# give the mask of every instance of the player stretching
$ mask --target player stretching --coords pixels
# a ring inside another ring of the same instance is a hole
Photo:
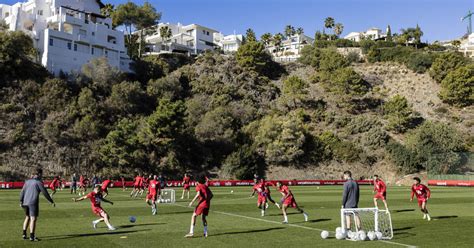
[[[106,211],[101,208],[100,203],[102,201],[109,203],[113,206],[113,202],[103,198],[100,185],[95,185],[93,189],[93,191],[86,195],[79,198],[73,198],[73,201],[76,202],[81,201],[88,198],[90,200],[93,213],[100,217],[101,218],[92,222],[93,228],[96,229],[98,223],[102,221],[103,221],[107,224],[108,230],[112,231],[117,229],[111,225],[109,221],[109,216]]]
[[[376,193],[373,199],[375,207],[378,208],[378,205],[377,200],[381,198],[385,206],[385,208],[388,212],[388,208],[386,200],[386,184],[382,181],[378,175],[374,175],[374,192]]]
[[[159,184],[157,180],[157,176],[155,175],[152,180],[151,179],[148,183],[148,193],[146,197],[146,203],[151,206],[152,210],[152,215],[156,215],[157,213],[157,208],[156,204],[157,200],[157,196],[161,194],[160,193],[161,190],[158,184]]]
[[[130,195],[131,198],[132,196],[136,198],[138,194],[143,186],[143,177],[142,179],[141,174],[139,174],[135,177],[134,182],[134,187]]]
[[[212,192],[206,184],[206,180],[200,177],[196,185],[196,190],[197,194],[190,203],[188,207],[191,207],[196,199],[199,198],[199,202],[195,209],[191,219],[190,232],[184,237],[190,238],[194,236],[194,228],[197,216],[202,215],[202,220],[204,228],[204,237],[208,237],[208,224],[206,218],[209,212],[210,207],[210,203],[213,196]]]
[[[431,220],[431,216],[429,215],[428,210],[426,205],[428,200],[431,196],[431,193],[428,187],[423,184],[421,184],[421,181],[419,177],[414,177],[413,179],[414,181],[414,185],[413,183],[410,201],[414,201],[413,200],[415,193],[418,200],[418,204],[422,213],[424,214],[423,219],[427,219],[429,221]]]
[[[103,181],[101,187],[101,191],[103,192],[103,196],[104,198],[108,196],[109,192],[108,193],[108,188],[112,182],[110,179],[110,177],[107,178],[107,179]]]
[[[51,199],[56,192],[56,190],[59,186],[60,188],[60,182],[58,178],[59,177],[54,177],[53,181],[51,183],[50,181],[49,187],[52,191],[50,195],[51,197]]]
[[[288,186],[284,185],[283,186],[281,182],[277,182],[277,188],[279,191],[283,196],[281,200],[282,206],[283,207],[281,207],[284,218],[283,224],[288,224],[287,210],[288,206],[296,209],[301,213],[304,215],[304,219],[307,223],[308,219],[308,216],[306,212],[298,206],[292,193],[291,190],[289,190]]]
[[[184,177],[182,182],[183,186],[183,190],[181,199],[184,199],[185,192],[187,192],[187,199],[191,198],[190,197],[190,178],[187,174],[186,172],[184,175]]]

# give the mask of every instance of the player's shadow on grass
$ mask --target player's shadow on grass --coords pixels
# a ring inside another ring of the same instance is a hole
[[[413,229],[413,227],[409,226],[410,227],[395,228],[394,227],[393,232],[397,232],[400,231]]]
[[[213,234],[211,235],[214,236],[229,235],[240,234],[255,233],[271,231],[275,230],[286,229],[283,227],[276,227],[274,228],[259,229],[255,230],[256,229],[251,230],[239,231],[228,232]]]
[[[283,214],[281,213],[277,213],[279,214],[269,214],[265,216],[283,216]],[[296,214],[301,215],[301,213],[295,212],[289,212],[291,213],[287,213],[287,215],[298,215]]]
[[[167,223],[145,223],[143,224],[132,224],[119,226],[119,228],[129,228],[143,226],[148,226],[159,225],[163,225]]]
[[[310,220],[307,222],[314,223],[320,222],[329,221],[333,219],[325,218],[321,218],[323,219],[318,219]]]
[[[453,215],[451,216],[435,216],[431,218],[436,219],[447,219],[454,218],[458,218],[458,217],[457,215]]]
[[[407,212],[411,212],[416,210],[414,209],[403,209],[399,210],[395,210],[394,212],[396,213]]]
[[[47,236],[43,237],[43,240],[60,240],[85,237],[90,237],[107,235],[111,235],[126,234],[139,232],[148,231],[152,229],[147,229],[145,230],[134,230],[126,231],[106,232],[93,233],[77,234],[65,235],[51,236]]]

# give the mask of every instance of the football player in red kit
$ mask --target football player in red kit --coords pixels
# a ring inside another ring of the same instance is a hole
[[[258,179],[254,178],[254,182],[253,191],[251,197],[254,197],[255,193],[257,193],[257,208],[261,209],[261,215],[262,217],[265,216],[265,211],[267,207],[267,193],[265,182],[262,178],[259,183]]]
[[[137,197],[138,193],[142,190],[143,186],[143,178],[140,173],[135,177],[133,187],[134,187],[130,195],[130,197]]]
[[[184,177],[182,182],[183,186],[183,190],[181,199],[184,199],[184,196],[187,191],[187,197],[189,200],[190,196],[190,178],[186,172],[184,175]]]
[[[49,187],[52,191],[50,195],[51,197],[51,199],[56,192],[56,189],[60,187],[60,181],[58,177],[54,177],[53,181],[50,182]]]
[[[374,199],[373,197],[375,207],[378,208],[378,205],[377,200],[380,199],[382,200],[385,206],[385,209],[388,210],[388,208],[386,200],[386,184],[382,181],[378,175],[374,175],[373,179],[374,187],[374,194],[375,192]]]
[[[197,216],[202,215],[202,220],[204,228],[204,237],[208,237],[208,230],[207,215],[209,214],[210,204],[213,195],[206,183],[206,179],[200,177],[196,185],[196,190],[197,194],[190,203],[189,206],[190,208],[199,197],[199,202],[195,209],[193,214],[191,220],[190,232],[184,236],[190,238],[194,236],[194,228]]]
[[[431,216],[429,214],[427,207],[427,202],[431,196],[431,193],[428,187],[423,184],[421,184],[421,180],[418,176],[413,178],[414,182],[411,192],[411,196],[410,201],[413,201],[414,195],[416,195],[421,212],[424,214],[423,219],[427,219],[429,221],[431,220]]]
[[[152,179],[153,180],[149,180],[148,185],[148,193],[146,197],[146,203],[152,207],[152,215],[156,215],[157,213],[157,205],[156,207],[157,198],[160,194],[161,189],[157,180],[157,176],[155,174]]]
[[[87,190],[87,185],[89,181],[87,178],[82,175],[81,174],[79,181],[79,196],[84,195],[85,195],[85,194]]]
[[[112,180],[111,182],[110,178],[108,178],[102,182],[101,187],[101,191],[103,192],[103,196],[104,198],[109,195],[108,191],[108,187],[112,184]]]
[[[287,208],[290,207],[297,209],[298,211],[304,215],[304,220],[308,222],[308,216],[306,212],[298,206],[292,193],[291,190],[289,190],[288,186],[284,185],[280,182],[277,182],[277,188],[282,195],[283,196],[281,200],[282,206],[283,207],[281,207],[284,218],[283,224],[288,224],[287,212]]]
[[[113,205],[113,202],[103,198],[100,185],[95,185],[93,189],[93,191],[86,195],[79,198],[73,198],[73,201],[76,202],[81,201],[85,199],[89,199],[91,203],[92,211],[95,214],[101,218],[92,222],[93,228],[95,229],[98,223],[102,221],[104,221],[106,224],[109,230],[116,230],[116,228],[111,225],[109,221],[110,218],[106,211],[101,207],[100,202],[103,201],[109,203]]]

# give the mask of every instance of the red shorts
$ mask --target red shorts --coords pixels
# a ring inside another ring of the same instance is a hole
[[[418,201],[418,205],[421,207],[424,201],[426,204],[427,200],[428,199],[423,198],[419,198]]]
[[[190,184],[185,184],[184,183],[183,188],[186,190],[190,189]]]
[[[383,193],[377,192],[374,197],[374,198],[379,199],[386,200],[386,192],[381,192]]]
[[[146,200],[150,200],[155,201],[157,200],[157,195],[155,194],[147,194],[146,199]]]
[[[135,183],[134,188],[135,189],[140,189],[141,188],[140,185],[136,185]]]
[[[105,210],[104,210],[100,207],[92,207],[92,209],[93,213],[100,217],[104,217],[106,213]]]
[[[297,204],[294,198],[294,197],[291,196],[287,198],[283,201],[283,205],[287,205],[289,207],[296,208],[297,206]]]
[[[49,186],[50,189],[54,191],[57,189],[53,186]]]
[[[204,202],[202,203],[197,206],[196,207],[194,213],[198,216],[202,214],[203,215],[207,216],[209,212],[210,207],[209,206],[209,205]]]
[[[266,196],[263,196],[259,194],[258,197],[257,205],[258,204],[259,205],[265,203],[266,203]]]
[[[108,189],[106,186],[105,188],[101,188],[102,192],[107,193],[108,193]]]

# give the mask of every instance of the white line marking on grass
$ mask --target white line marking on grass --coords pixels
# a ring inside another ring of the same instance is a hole
[[[231,213],[213,210],[209,210],[212,212],[220,214],[229,216],[242,218],[260,221],[275,224],[283,225],[281,222],[280,222],[269,220],[258,218],[247,216]],[[290,224],[283,224],[286,226],[288,226],[310,230],[323,231],[323,229],[321,229],[310,227],[293,224],[289,223]],[[416,248],[416,246],[390,241],[384,240],[379,240],[378,242],[388,243],[389,244],[403,246],[403,247]],[[189,208],[188,206],[183,205],[175,203],[174,205],[182,207]],[[333,231],[329,231],[329,232],[334,234],[334,232]]]

